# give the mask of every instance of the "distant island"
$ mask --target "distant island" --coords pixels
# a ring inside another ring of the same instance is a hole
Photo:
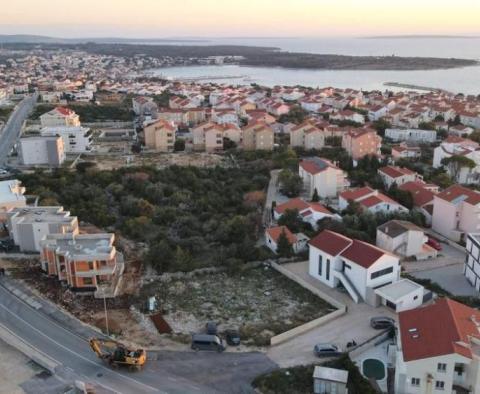
[[[141,55],[159,59],[167,58],[180,59],[200,59],[210,57],[229,57],[231,63],[247,66],[268,67],[277,67],[295,69],[326,70],[424,70],[447,69],[480,65],[478,61],[470,59],[421,57],[373,56],[352,56],[329,54],[321,54],[301,53],[282,51],[278,48],[272,47],[243,46],[237,45],[170,45],[114,43],[54,43],[50,42],[39,43],[15,42],[2,44],[4,48],[15,49],[30,51],[37,49],[52,50],[80,50],[91,53],[131,58]]]
[[[480,38],[479,35],[468,36],[464,35],[378,35],[380,36],[375,36],[359,37],[366,39],[476,39]]]
[[[0,35],[0,44],[13,43],[53,43],[64,44],[87,43],[91,42],[98,43],[129,43],[131,44],[140,42],[143,43],[159,43],[163,42],[170,43],[200,43],[209,42],[209,39],[183,38],[131,38],[109,37],[62,38],[38,35],[26,35],[22,34],[8,35]]]

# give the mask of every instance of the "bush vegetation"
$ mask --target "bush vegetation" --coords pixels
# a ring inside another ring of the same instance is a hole
[[[42,205],[63,205],[80,219],[111,231],[118,231],[130,239],[147,243],[149,251],[145,256],[146,261],[159,271],[188,271],[199,267],[221,265],[234,258],[242,262],[256,260],[263,257],[262,250],[256,247],[256,236],[260,230],[263,199],[250,197],[261,195],[269,180],[268,171],[262,167],[236,169],[183,167],[174,166],[161,170],[149,167],[125,168],[112,171],[99,171],[90,165],[82,164],[75,173],[61,168],[50,173],[38,171],[33,174],[22,175],[21,179],[29,192],[38,195]]]

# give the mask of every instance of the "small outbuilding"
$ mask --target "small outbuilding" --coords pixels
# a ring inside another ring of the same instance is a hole
[[[347,394],[348,371],[344,370],[325,367],[320,366],[316,366],[314,370],[313,376],[314,384],[314,394]]]

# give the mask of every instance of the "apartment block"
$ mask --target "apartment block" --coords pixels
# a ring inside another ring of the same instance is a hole
[[[84,153],[92,150],[92,138],[93,140],[92,131],[88,128],[77,126],[56,126],[52,127],[44,127],[41,131],[41,137],[54,137],[59,136],[63,139],[64,153]]]
[[[243,148],[246,150],[273,150],[274,144],[274,132],[272,128],[267,124],[263,122],[252,122],[243,128]]]
[[[301,161],[299,165],[299,175],[303,181],[304,187],[308,193],[311,198],[316,190],[320,198],[336,197],[340,193],[344,191],[349,184],[346,173],[329,160],[317,157],[313,157]]]
[[[173,123],[163,120],[159,120],[145,126],[144,129],[145,146],[149,149],[161,152],[170,152],[174,150],[174,147],[176,135],[176,128],[171,124]]]
[[[480,233],[469,233],[466,238],[466,250],[467,254],[464,266],[464,274],[468,281],[474,286],[477,291],[480,291]]]
[[[79,117],[73,110],[63,107],[56,107],[56,108],[40,116],[41,127],[80,127],[80,121]]]
[[[447,298],[440,298],[434,303],[424,307],[399,313],[399,328],[397,332],[397,344],[395,372],[395,392],[405,394],[450,393],[480,393],[480,353],[478,344],[480,340],[480,314],[477,310]]]
[[[51,136],[49,137],[33,137],[21,138],[19,141],[19,157],[23,165],[47,165],[53,167],[58,167],[62,165],[66,158],[63,138],[59,136]]]
[[[380,156],[381,141],[382,141],[381,137],[377,135],[376,131],[372,129],[353,129],[343,135],[342,142],[342,147],[347,151],[354,161],[356,161],[368,155]]]
[[[41,248],[40,243],[43,238],[51,234],[65,234],[69,233],[78,234],[78,221],[76,216],[70,216],[70,212],[63,210],[63,207],[23,207],[21,208],[14,208],[7,212],[7,221],[6,223],[10,236],[22,252],[40,252]]]
[[[65,282],[73,291],[82,293],[93,294],[96,298],[113,297],[117,294],[124,268],[123,255],[117,251],[114,245],[114,234],[105,233],[97,234],[73,234],[55,234],[49,235],[41,241],[41,261],[43,270],[50,275],[55,276],[60,280]]]

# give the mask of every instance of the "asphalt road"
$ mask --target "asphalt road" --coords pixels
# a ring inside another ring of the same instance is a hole
[[[0,135],[0,165],[5,165],[7,161],[8,155],[18,137],[19,138],[23,122],[26,120],[33,108],[38,97],[38,93],[34,93],[33,95],[27,97],[20,102],[10,116]]]
[[[277,367],[265,355],[258,353],[224,353],[220,354],[209,352],[149,352],[149,361],[141,372],[129,372],[123,369],[113,370],[104,364],[90,349],[86,340],[66,329],[40,312],[31,307],[5,289],[0,285],[0,323],[25,341],[57,362],[59,376],[73,375],[77,378],[102,386],[106,391],[124,393],[244,393],[251,393],[250,381],[257,375]]]

